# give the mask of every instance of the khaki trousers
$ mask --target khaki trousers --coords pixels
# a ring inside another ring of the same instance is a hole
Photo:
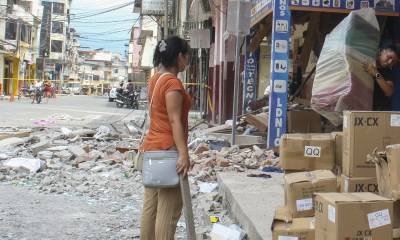
[[[175,235],[176,227],[178,221],[181,215],[183,205],[180,186],[175,188],[168,188],[164,189],[152,188],[145,188],[144,195],[144,204],[141,219],[141,240],[173,240]]]

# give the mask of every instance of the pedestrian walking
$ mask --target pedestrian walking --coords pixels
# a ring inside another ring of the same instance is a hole
[[[178,73],[184,71],[188,65],[190,48],[186,41],[176,36],[172,36],[165,40],[162,40],[157,44],[153,59],[154,66],[158,68],[158,72],[153,75],[149,80],[148,89],[150,120],[150,126],[147,134],[141,147],[141,151],[147,152],[151,151],[176,150],[178,154],[178,158],[176,162],[176,172],[181,175],[186,176],[191,167],[188,151],[187,143],[188,137],[188,116],[191,103],[191,97],[186,92],[181,81],[177,77]],[[176,225],[181,215],[183,205],[182,201],[181,190],[179,186],[170,188],[145,187],[144,202],[141,220],[141,240],[173,240],[175,235]]]

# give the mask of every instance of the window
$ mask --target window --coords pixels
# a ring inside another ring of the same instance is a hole
[[[63,49],[63,41],[56,40],[52,40],[51,43],[51,52],[62,53]]]
[[[93,80],[95,81],[99,81],[100,79],[99,75],[93,75]]]
[[[6,39],[11,40],[16,40],[17,30],[16,32],[17,28],[17,23],[15,22],[7,22],[6,25]]]
[[[53,6],[53,14],[58,15],[64,16],[64,4],[62,3],[55,3],[54,1]]]
[[[21,41],[25,42],[30,44],[31,42],[31,37],[32,27],[29,25],[25,24],[21,24],[20,26],[21,30],[20,28],[21,34]]]
[[[63,34],[64,31],[63,26],[64,26],[62,22],[53,22],[52,27],[52,33],[56,33]]]
[[[93,71],[98,70],[98,66],[92,66],[92,69]]]
[[[118,69],[116,69],[118,68],[114,69],[114,73],[117,74],[118,74]]]

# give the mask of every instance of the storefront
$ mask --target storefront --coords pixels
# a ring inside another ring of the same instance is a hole
[[[315,67],[327,34],[331,32],[351,11],[364,8],[375,8],[382,35],[381,42],[383,38],[392,42],[397,43],[395,26],[400,15],[400,1],[396,0],[375,0],[365,1],[343,0],[294,0],[290,1],[282,0],[274,0],[272,24],[273,28],[272,33],[271,68],[271,92],[269,102],[269,118],[268,147],[272,148],[278,146],[280,137],[286,132],[287,112],[289,95],[295,94],[306,99],[310,97]]]

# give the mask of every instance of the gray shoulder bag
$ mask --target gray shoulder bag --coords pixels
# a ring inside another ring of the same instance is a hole
[[[142,171],[143,183],[144,187],[151,188],[171,188],[179,186],[180,181],[179,177],[176,171],[176,166],[178,158],[178,152],[175,150],[159,150],[157,151],[145,151],[143,155],[143,167]],[[153,102],[154,94],[156,93],[157,87],[164,76],[170,73],[163,73],[158,79],[154,88],[149,108],[150,124],[151,122],[151,110]]]

